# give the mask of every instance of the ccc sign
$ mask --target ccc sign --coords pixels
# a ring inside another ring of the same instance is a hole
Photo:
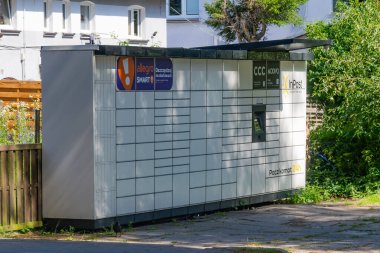
[[[266,66],[254,66],[254,75],[257,76],[265,76],[266,74]]]

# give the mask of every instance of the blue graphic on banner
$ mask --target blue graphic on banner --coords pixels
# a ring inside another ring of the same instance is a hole
[[[154,58],[136,58],[136,90],[154,90],[154,82],[155,84],[154,75]]]
[[[172,88],[173,82],[173,65],[171,60],[167,58],[156,58],[155,67],[155,89],[158,90],[169,90]]]

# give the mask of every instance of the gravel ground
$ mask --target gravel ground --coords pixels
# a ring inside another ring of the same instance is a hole
[[[375,253],[380,253],[380,206],[360,207],[343,203],[329,204],[319,205],[286,205],[280,204],[264,206],[247,210],[214,213],[210,215],[200,216],[186,220],[173,220],[164,223],[140,226],[136,228],[126,228],[121,237],[117,237],[111,233],[76,233],[40,234],[31,232],[24,235],[9,236],[14,239],[0,239],[0,253],[22,252],[33,253],[48,253],[52,252],[63,253],[120,253],[124,252],[143,253],[267,253],[291,252],[296,253],[306,253],[327,252],[331,253],[346,252],[354,253],[358,252]],[[260,248],[274,248],[278,251],[253,251],[241,247]],[[74,242],[84,240],[88,242]]]
[[[380,253],[380,206],[364,207],[351,206],[342,204],[308,205],[270,205],[248,210],[215,213],[211,215],[202,216],[189,220],[176,221],[139,227],[125,233],[122,237],[130,242],[161,244],[171,244],[177,247],[222,248],[226,247],[230,248],[246,246],[263,247],[274,247],[284,249],[290,252],[298,253],[327,252],[365,252],[370,253],[375,252]]]

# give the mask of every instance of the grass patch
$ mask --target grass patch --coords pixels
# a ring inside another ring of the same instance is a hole
[[[352,230],[353,229],[365,226],[367,226],[367,223],[355,223],[351,225]]]
[[[267,248],[255,248],[243,247],[241,248],[236,249],[232,252],[237,253],[282,253],[289,252],[281,249]]]
[[[328,201],[332,203],[340,203],[346,206],[376,206],[380,205],[380,191],[374,194],[364,195],[360,195],[355,198],[346,198],[334,196],[329,193],[329,191],[319,186],[313,185],[308,185],[304,188],[291,195],[287,198],[280,201],[280,203],[291,204],[316,204]]]
[[[378,193],[366,196],[359,200],[357,204],[360,206],[376,205],[380,205],[380,192],[378,192]]]
[[[292,195],[287,199],[286,203],[295,204],[305,204],[320,203],[322,202],[330,199],[330,196],[327,191],[324,190],[324,189],[317,186],[309,185],[308,184],[305,188],[297,192]]]
[[[94,231],[77,230],[73,227],[69,226],[62,229],[53,231],[49,230],[45,230],[43,227],[39,228],[30,229],[17,231],[5,232],[0,229],[0,238],[21,239],[36,239],[55,240],[78,241],[95,241],[106,238],[111,241],[124,242],[124,239],[116,236],[115,232],[109,227],[105,227],[105,228]]]
[[[380,220],[376,218],[372,217],[368,218],[365,218],[361,220],[363,221],[373,223],[380,223]]]

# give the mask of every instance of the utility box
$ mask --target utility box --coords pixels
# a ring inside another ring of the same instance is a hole
[[[305,187],[306,122],[306,62],[309,54],[288,52],[293,49],[324,45],[327,41],[293,40],[266,42],[235,45],[194,49],[146,48],[107,46],[43,47],[42,52],[43,116],[43,213],[45,222],[50,226],[69,225],[85,228],[97,228],[110,225],[116,219],[123,224],[194,214],[274,200],[286,196],[290,191]]]

